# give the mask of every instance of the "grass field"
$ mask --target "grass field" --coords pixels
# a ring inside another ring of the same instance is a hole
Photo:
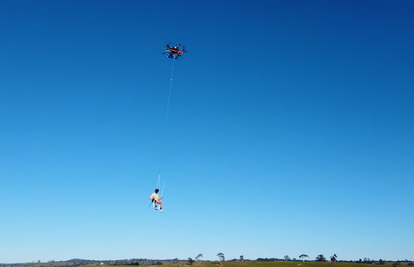
[[[307,262],[289,261],[288,262],[282,261],[271,261],[267,262],[257,261],[245,261],[244,263],[240,263],[236,261],[229,261],[223,262],[223,265],[221,266],[219,261],[201,261],[197,263],[195,261],[191,266],[192,267],[367,267],[374,264],[359,263],[343,262],[332,263],[328,262],[321,262],[311,261]],[[10,265],[4,264],[0,267],[103,267],[107,266],[126,267],[137,267],[137,265],[123,265],[114,263],[108,264],[99,265],[93,264],[76,264],[65,262],[53,263],[49,262],[47,263],[36,263],[16,264]],[[146,264],[140,266],[148,266],[179,267],[190,267],[189,262],[181,262],[174,264],[170,264],[156,265],[150,265]],[[410,263],[403,261],[399,264],[396,264],[396,262],[385,262],[384,266],[408,266]],[[377,262],[375,265],[380,266]]]
[[[233,261],[223,262],[222,267],[299,267],[360,267],[367,267],[373,265],[373,264],[356,263],[342,262],[333,263],[327,262],[317,262],[313,261],[307,262],[285,262],[281,261],[271,262],[249,261],[242,263],[237,262]],[[190,266],[194,267],[220,267],[220,261],[201,261]],[[181,262],[176,264],[165,264],[160,266],[167,267],[189,267],[190,265]],[[388,266],[392,266],[394,262],[386,262],[385,265]],[[401,262],[401,266],[407,266],[407,262]],[[118,266],[121,267],[132,267],[130,266]],[[101,265],[95,267],[103,267]],[[382,265],[375,264],[375,265],[380,266]]]

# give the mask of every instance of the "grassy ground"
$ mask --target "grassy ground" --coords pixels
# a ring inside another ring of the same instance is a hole
[[[238,262],[224,262],[222,267],[299,267],[355,267],[365,267],[361,264],[351,263],[338,263],[316,262],[246,262],[242,264]],[[199,267],[219,267],[219,262],[202,262]]]
[[[320,262],[284,262],[280,261],[276,262],[268,262],[248,261],[250,262],[245,262],[241,264],[238,262],[224,262],[222,267],[299,267],[359,267],[368,267],[373,264],[352,263],[342,262],[338,263]],[[217,261],[202,261],[204,262],[194,263],[191,267],[220,267],[220,263]],[[154,265],[154,266],[165,267],[190,267],[188,263],[184,263],[180,262],[181,263],[175,264]],[[388,262],[384,265],[389,267],[392,266],[392,262]],[[405,262],[399,266],[408,266]],[[115,266],[118,267],[132,267],[130,266]],[[101,265],[96,267],[102,267]],[[375,264],[379,267],[380,265]]]
[[[230,261],[224,262],[222,266],[220,265],[219,261],[202,261],[198,263],[194,262],[194,264],[190,266],[187,262],[180,262],[176,264],[152,265],[144,265],[142,266],[165,267],[370,267],[373,264],[354,263],[342,262],[338,263],[320,262],[284,262],[282,261],[270,262],[250,261],[242,263]],[[109,266],[120,267],[137,267],[139,266],[123,265],[104,265],[84,264],[80,266],[76,264],[64,262],[55,263],[31,263],[15,265],[9,267],[76,267],[105,267]],[[396,264],[392,262],[386,262],[384,267],[391,267]],[[409,267],[406,262],[401,262],[401,267]],[[382,265],[374,264],[378,267]],[[7,267],[6,265],[0,267]]]

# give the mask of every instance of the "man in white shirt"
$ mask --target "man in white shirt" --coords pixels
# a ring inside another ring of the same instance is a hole
[[[155,207],[156,211],[158,208],[158,204],[160,204],[160,212],[163,212],[162,208],[163,206],[162,198],[159,198],[158,194],[159,190],[157,189],[155,189],[155,193],[152,193],[150,197],[149,197],[154,204],[155,202]]]

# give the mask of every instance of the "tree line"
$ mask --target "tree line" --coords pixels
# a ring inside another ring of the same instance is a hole
[[[83,267],[91,264],[107,266],[121,265],[142,266],[158,265],[184,263],[191,265],[199,264],[200,259],[204,256],[200,252],[194,259],[190,257],[186,260],[180,260],[176,258],[169,260],[160,260],[138,259],[131,259],[107,261],[88,260],[72,259],[74,260],[55,262],[57,261],[50,261],[46,263],[37,262],[18,264],[20,263],[12,264],[0,264],[0,267]],[[303,261],[329,262],[333,263],[338,262],[338,257],[336,253],[327,258],[322,253],[316,256],[315,260],[308,260],[309,256],[305,254],[298,255],[299,260],[295,258],[292,259],[286,254],[283,259],[275,258],[258,258],[255,260],[246,260],[242,254],[237,260],[236,258],[228,261],[236,261],[242,263],[246,261],[256,261],[260,262],[277,261]],[[364,264],[391,265],[395,267],[402,265],[414,266],[413,261],[408,260],[388,261],[381,259],[377,261],[367,258],[356,260],[343,260],[340,262],[347,262]],[[221,252],[216,255],[217,256],[221,267],[226,260],[224,253]]]

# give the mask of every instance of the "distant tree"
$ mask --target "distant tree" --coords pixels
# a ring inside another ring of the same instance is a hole
[[[195,262],[194,261],[190,256],[188,259],[188,264],[191,265]]]
[[[291,258],[287,255],[285,255],[284,258],[285,261],[289,261],[290,259]]]
[[[218,256],[220,261],[220,265],[222,265],[223,261],[225,261],[225,257],[223,253],[218,253],[217,256]]]
[[[198,263],[200,257],[204,257],[203,256],[200,252],[195,258]]]
[[[174,258],[173,260],[173,264],[177,264],[178,262],[178,258]]]
[[[244,256],[242,254],[240,257],[240,263],[243,263],[244,259]]]
[[[298,257],[301,258],[303,261],[304,262],[306,257],[307,259],[309,256],[305,254],[303,254]]]
[[[379,263],[380,265],[384,265],[385,263],[385,261],[381,259],[380,258]]]
[[[370,264],[374,264],[375,262],[376,261],[369,259],[371,258],[364,258],[364,263]]]
[[[394,261],[393,266],[401,265],[401,261],[399,260],[395,262]]]
[[[320,254],[316,257],[316,261],[321,262],[326,262],[326,258],[321,254]]]
[[[337,256],[335,253],[332,257],[331,255],[331,262],[337,262]]]

